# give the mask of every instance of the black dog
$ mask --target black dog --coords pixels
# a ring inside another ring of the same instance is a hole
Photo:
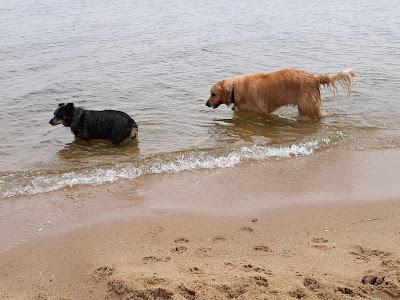
[[[134,120],[127,114],[121,111],[109,110],[97,111],[84,109],[79,107],[75,107],[73,103],[69,103],[67,104],[61,103],[55,111],[54,116],[49,123],[54,126],[61,123],[65,126],[70,128],[75,136],[86,140],[93,139],[106,139],[115,144],[119,144],[123,141],[129,141],[133,138],[135,138],[138,132],[138,127]]]

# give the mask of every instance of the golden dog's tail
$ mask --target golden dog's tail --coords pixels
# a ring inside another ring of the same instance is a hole
[[[340,71],[337,75],[322,75],[318,77],[319,83],[319,84],[324,86],[328,88],[333,91],[334,95],[334,97],[336,97],[337,91],[337,84],[339,83],[342,88],[347,90],[348,95],[352,94],[351,93],[351,86],[353,82],[353,78],[356,74],[356,71],[350,68],[345,70]]]

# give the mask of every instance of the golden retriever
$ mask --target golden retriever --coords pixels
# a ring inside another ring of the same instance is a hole
[[[316,76],[312,74],[301,70],[291,69],[286,69],[269,73],[257,73],[244,75],[225,79],[214,84],[210,91],[211,95],[206,104],[209,107],[216,108],[222,104],[229,106],[232,105],[239,110],[266,113],[271,113],[281,107],[287,105],[297,105],[300,117],[307,117],[311,119],[317,119],[321,117],[322,113],[320,89],[321,85],[330,88],[336,96],[338,83],[347,90],[349,95],[353,79],[356,73],[353,69],[344,70],[335,75],[326,75]]]

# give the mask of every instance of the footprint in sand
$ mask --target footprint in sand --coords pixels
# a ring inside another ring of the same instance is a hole
[[[250,264],[246,264],[242,266],[245,271],[252,271],[258,273],[263,273],[267,275],[272,275],[272,272],[269,270],[264,269],[266,268],[254,266]]]
[[[323,244],[315,244],[317,245],[313,245],[312,247],[318,249],[325,250],[329,250],[333,248],[327,246]]]
[[[269,284],[267,279],[265,277],[258,275],[257,275],[253,277],[253,280],[257,286],[264,287],[268,287]]]
[[[217,236],[213,237],[212,241],[215,242],[221,242],[226,241],[226,238],[223,236]]]
[[[257,245],[253,247],[253,250],[257,251],[266,252],[271,252],[271,250],[268,246],[262,245]]]
[[[352,296],[354,295],[354,291],[351,289],[347,287],[338,287],[337,290],[338,291],[343,294],[349,295]]]
[[[378,285],[382,284],[385,280],[385,276],[370,275],[366,275],[362,278],[361,282],[364,284]]]
[[[189,272],[196,275],[201,275],[205,273],[200,269],[197,267],[191,267],[190,269],[189,267]]]
[[[221,292],[225,294],[227,296],[224,298],[228,298],[230,299],[234,298],[238,298],[247,292],[247,287],[248,286],[239,284],[233,285],[221,284],[223,285],[221,285],[217,287],[220,291]]]
[[[185,299],[192,300],[196,299],[196,291],[192,289],[188,288],[182,284],[178,286],[178,291]]]
[[[313,239],[312,237],[312,242],[317,243],[327,243],[328,241],[327,239],[320,237],[314,237]]]
[[[188,249],[187,247],[183,246],[178,246],[171,249],[171,251],[175,253],[178,253],[179,254],[187,251]]]
[[[107,283],[108,291],[120,299],[157,299],[170,300],[174,299],[174,293],[168,289],[159,287],[141,289],[133,286],[131,284],[121,280],[113,279],[115,280],[111,280]]]
[[[324,238],[320,237],[314,237],[313,239],[312,237],[312,242],[316,244],[312,245],[313,249],[314,248],[325,250],[327,250],[331,249],[331,248],[324,244],[328,243],[328,240]]]
[[[204,257],[210,257],[211,255],[211,251],[212,249],[210,248],[203,247],[196,249],[196,251],[195,252],[197,256]]]
[[[189,241],[189,240],[183,237],[179,238],[178,238],[174,240],[176,244],[177,243],[188,243]]]
[[[254,232],[254,229],[250,227],[241,227],[240,230],[245,232],[250,233]]]
[[[171,257],[161,257],[149,256],[145,256],[147,257],[143,257],[142,260],[146,262],[167,262],[171,260]]]
[[[106,266],[102,266],[98,268],[92,273],[92,277],[95,281],[99,281],[105,278],[111,276],[114,272],[116,270],[112,267]]]
[[[167,281],[166,279],[154,276],[150,277],[148,277],[143,279],[143,281],[147,284],[152,285],[156,285],[161,283],[165,283]]]
[[[65,195],[65,197],[71,200],[76,200],[76,196],[75,198],[72,194],[69,194]]]
[[[288,291],[288,295],[291,297],[298,299],[301,299],[306,297],[306,293],[305,292],[302,288],[298,287],[294,288]]]
[[[303,285],[307,288],[312,291],[316,291],[317,290],[321,287],[319,282],[315,278],[307,276],[303,280]]]
[[[381,258],[385,258],[391,255],[391,252],[383,251],[381,250],[371,249],[358,245],[353,248],[355,249],[349,252],[349,253],[359,260],[368,261],[372,258],[376,257]]]
[[[165,231],[165,228],[161,227],[163,226],[153,226],[150,228],[151,230],[145,234],[146,237],[155,238],[161,233]]]
[[[383,275],[371,274],[363,276],[362,280],[361,281],[364,285],[368,285],[372,286],[379,291],[383,292],[391,297],[389,298],[391,299],[400,299],[400,286],[398,282],[399,281],[394,278],[398,278],[398,274],[396,274],[393,278],[391,273],[386,273]]]
[[[39,300],[45,300],[49,299],[48,295],[43,292],[38,292],[38,293],[35,297],[34,299]]]

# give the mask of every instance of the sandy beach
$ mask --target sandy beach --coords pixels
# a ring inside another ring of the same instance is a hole
[[[272,161],[242,165],[232,168],[147,176],[137,180],[99,186],[83,186],[45,194],[8,200],[1,208],[2,245],[6,245],[0,254],[0,299],[297,299],[400,299],[400,209],[398,180],[400,171],[398,150],[385,150],[350,152],[341,148],[315,154],[313,158],[300,158],[288,161]]]

